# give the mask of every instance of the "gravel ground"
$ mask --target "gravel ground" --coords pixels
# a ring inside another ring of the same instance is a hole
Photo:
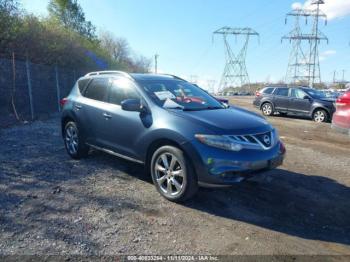
[[[249,181],[224,189],[200,189],[195,198],[185,204],[174,204],[160,197],[148,177],[144,175],[142,167],[99,152],[91,152],[88,158],[78,161],[70,159],[66,153],[60,135],[58,118],[0,130],[0,254],[74,254],[93,255],[142,254],[245,254],[253,255],[272,254],[307,254],[311,255],[336,254],[350,254],[350,138],[330,129],[330,124],[316,124],[309,120],[277,117],[267,119],[277,127],[288,151],[285,164],[277,170],[269,171]],[[232,103],[254,110],[251,106],[251,98],[233,98]]]

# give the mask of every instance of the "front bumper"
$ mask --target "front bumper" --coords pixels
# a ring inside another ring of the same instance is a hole
[[[196,170],[197,177],[200,184],[219,185],[228,185],[236,183],[270,169],[275,168],[283,164],[285,153],[281,148],[281,141],[277,142],[275,146],[268,150],[252,150],[244,149],[238,152],[233,152],[215,148],[208,146],[196,141],[192,141],[188,146],[192,147],[188,153]]]

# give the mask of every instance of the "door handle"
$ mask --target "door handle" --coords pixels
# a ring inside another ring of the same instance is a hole
[[[105,113],[103,113],[103,116],[107,119],[113,118],[112,117],[112,115]]]
[[[75,107],[78,111],[79,110],[83,107],[80,105],[75,105]]]

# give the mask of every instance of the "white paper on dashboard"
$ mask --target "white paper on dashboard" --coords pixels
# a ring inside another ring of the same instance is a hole
[[[168,98],[167,98],[165,102],[164,103],[163,107],[166,108],[170,109],[173,108],[183,108],[181,109],[185,108],[179,104]]]
[[[154,92],[154,94],[159,98],[157,99],[164,100],[169,99],[173,99],[176,97],[169,91],[161,91],[157,92]]]

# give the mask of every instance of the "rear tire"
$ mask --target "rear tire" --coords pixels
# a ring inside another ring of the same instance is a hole
[[[263,115],[268,116],[269,116],[273,115],[274,112],[272,104],[268,102],[266,102],[261,106],[261,110],[263,114]]]
[[[188,159],[185,155],[183,151],[176,147],[172,146],[162,146],[153,153],[150,165],[152,180],[159,193],[165,198],[174,202],[182,202],[194,196],[198,189],[198,183],[196,175],[192,166]]]
[[[63,135],[65,147],[68,154],[74,159],[80,159],[87,156],[89,151],[89,148],[85,143],[83,136],[79,130],[75,122],[71,121],[65,124],[64,133]]]
[[[318,123],[327,122],[328,120],[328,115],[326,111],[322,109],[316,109],[313,114],[313,120]]]

